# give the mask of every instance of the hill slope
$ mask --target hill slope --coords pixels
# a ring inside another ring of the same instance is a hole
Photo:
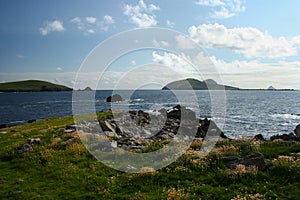
[[[198,90],[224,90],[222,89],[229,90],[238,90],[240,89],[235,87],[223,85],[218,84],[218,83],[211,79],[208,79],[204,81],[200,81],[196,79],[194,79],[188,78],[190,79],[181,80],[172,82],[163,87],[162,90],[191,90],[189,89]]]
[[[62,85],[59,85],[48,82],[37,80],[25,80],[27,81],[10,82],[4,83],[0,83],[0,92],[32,92],[51,91],[72,91],[72,89]]]

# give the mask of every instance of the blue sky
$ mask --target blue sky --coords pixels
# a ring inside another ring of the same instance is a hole
[[[137,28],[158,27],[171,29],[183,33],[202,46],[219,73],[224,84],[228,84],[245,88],[265,88],[272,84],[275,88],[291,88],[300,89],[300,29],[298,25],[300,18],[300,2],[292,0],[283,1],[259,0],[183,0],[162,1],[154,0],[106,0],[75,0],[71,1],[61,0],[29,0],[25,1],[15,0],[0,0],[0,82],[30,79],[40,79],[63,84],[73,86],[76,74],[81,64],[93,48],[110,37],[121,32]],[[167,65],[175,65],[176,60],[170,53],[145,51],[130,55],[116,62],[115,73],[123,70],[122,65],[138,66],[149,62]],[[87,74],[87,79],[94,81]],[[182,67],[176,64],[177,69]]]

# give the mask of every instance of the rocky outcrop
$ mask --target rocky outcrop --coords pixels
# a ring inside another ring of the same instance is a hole
[[[236,165],[243,165],[246,167],[254,166],[259,170],[265,170],[266,168],[266,164],[265,159],[263,154],[259,152],[255,152],[253,153],[248,155],[243,158],[239,158],[235,156],[228,156],[224,157],[224,160],[228,168],[233,169],[234,169],[238,166]]]
[[[119,102],[124,100],[122,98],[119,94],[115,94],[106,98],[106,102]]]
[[[216,136],[215,134],[221,135],[222,138],[227,138],[213,121],[206,119],[200,120],[196,118],[195,112],[183,106],[178,105],[169,110],[164,109],[158,110],[162,115],[153,115],[143,111],[134,111],[115,113],[113,117],[98,120],[98,122],[83,122],[79,130],[90,133],[102,133],[116,143],[102,144],[95,148],[101,147],[101,150],[107,150],[118,147],[128,150],[129,149],[141,149],[145,148],[146,144],[156,141],[165,140],[180,139],[184,138],[187,140],[192,141],[195,137],[200,138],[204,138],[207,133],[213,132],[214,136]]]
[[[32,146],[30,144],[26,143],[22,145],[18,148],[17,147],[16,153],[21,154],[25,153],[25,152],[33,150]]]
[[[286,141],[300,141],[300,137],[299,137],[292,133],[289,134],[275,135],[271,137],[270,138],[271,141],[280,139]]]

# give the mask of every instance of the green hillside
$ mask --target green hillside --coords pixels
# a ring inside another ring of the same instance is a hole
[[[0,92],[32,92],[51,91],[72,91],[72,89],[62,85],[59,85],[48,82],[37,80],[25,80],[27,81],[10,82],[4,83],[0,83]]]
[[[200,81],[195,79],[188,78],[190,79],[181,80],[172,82],[168,84],[164,87],[161,89],[166,90],[187,90],[191,89],[196,90],[225,90],[239,90],[239,88],[233,87],[231,86],[221,85],[214,81],[215,80],[209,79],[204,81]]]
[[[154,172],[149,168],[147,173],[137,174],[123,173],[110,168],[95,159],[83,145],[77,133],[64,131],[66,126],[74,123],[72,117],[53,118],[19,126],[0,129],[0,199],[124,199],[132,200],[171,199],[280,199],[299,199],[300,193],[300,155],[300,143],[295,141],[272,141],[258,142],[251,139],[227,140],[220,140],[212,151],[204,158],[198,157],[202,142],[198,140],[193,142],[189,150],[175,162],[164,168]],[[242,165],[235,169],[231,169],[226,166],[225,160],[234,157],[242,158],[256,151],[260,152],[264,155],[267,165],[265,170],[259,170],[254,167],[246,167]],[[40,138],[40,144],[32,144],[32,149],[22,153],[17,152],[18,148],[27,142],[29,138]],[[151,143],[143,152],[150,152],[162,148],[165,141]],[[109,117],[108,113],[99,113],[99,117]]]

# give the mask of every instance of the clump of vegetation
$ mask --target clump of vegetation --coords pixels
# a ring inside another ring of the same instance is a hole
[[[141,169],[142,174],[133,174],[120,172],[110,168],[98,161],[89,153],[81,142],[76,132],[68,133],[61,130],[68,125],[74,124],[71,116],[61,118],[54,118],[14,127],[3,129],[8,133],[0,135],[0,199],[133,199],[255,199],[298,199],[300,195],[299,189],[300,185],[300,143],[289,141],[258,142],[246,139],[240,140],[222,140],[218,142],[213,150],[205,157],[199,157],[199,150],[203,143],[199,140],[193,142],[190,149],[175,162],[168,166],[157,171],[149,167]],[[266,170],[259,170],[254,166],[246,166],[241,164],[232,169],[227,167],[224,157],[232,156],[240,158],[257,151],[261,152],[266,159],[267,165]],[[16,153],[16,149],[27,142],[27,138],[41,138],[40,144],[33,144],[32,149],[23,153]],[[166,141],[152,143],[140,153],[156,150],[164,146]],[[98,117],[108,117],[111,113],[102,112]]]

